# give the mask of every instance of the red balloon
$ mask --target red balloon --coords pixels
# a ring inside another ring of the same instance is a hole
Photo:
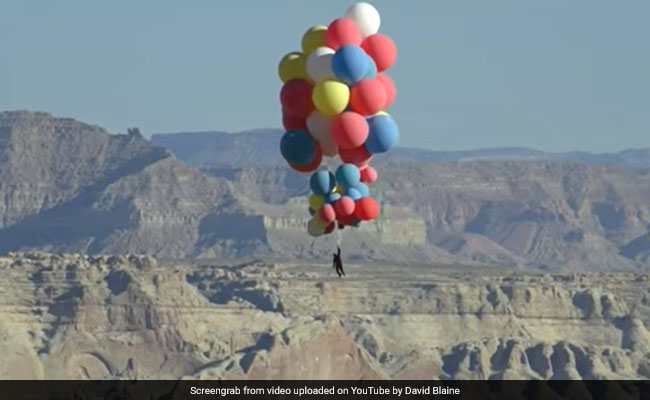
[[[392,66],[396,60],[397,54],[396,46],[395,45],[391,38],[386,35],[377,33],[378,34],[371,35],[365,38],[361,46],[371,58],[375,61],[378,72],[384,71]]]
[[[373,220],[379,217],[380,213],[380,206],[373,198],[369,197],[363,197],[356,201],[355,214],[359,220],[366,221]]]
[[[387,109],[393,102],[396,96],[396,89],[395,85],[393,81],[390,77],[383,73],[379,73],[376,78],[376,79],[380,81],[384,87],[386,94],[386,103],[382,109]]]
[[[351,163],[361,168],[369,162],[372,156],[363,145],[358,147],[350,149],[339,149],[339,155],[342,161],[346,163]]]
[[[382,110],[386,104],[387,93],[385,88],[381,81],[375,78],[367,78],[358,82],[351,87],[349,103],[353,110],[363,115],[373,115]]]
[[[355,208],[355,201],[351,197],[347,196],[343,196],[334,203],[334,207],[336,214],[337,218],[347,217],[348,216],[353,215]]]
[[[287,113],[284,109],[283,111],[282,120],[284,129],[288,131],[289,130],[299,129],[300,130],[307,130],[306,123],[306,118],[301,117]]]
[[[325,228],[324,233],[325,234],[329,234],[335,229],[336,225],[335,223],[331,223]]]
[[[307,165],[299,166],[289,163],[289,166],[296,171],[306,173],[315,171],[320,165],[323,159],[323,155],[321,147],[318,142],[316,145],[316,155],[314,161]]]
[[[325,40],[326,46],[335,50],[344,45],[355,45],[359,46],[362,42],[363,39],[362,34],[357,24],[353,20],[346,18],[340,18],[335,20],[329,25],[325,35]]]
[[[356,217],[353,212],[353,214],[346,216],[344,216],[337,218],[337,220],[340,226],[352,225],[356,219]]]
[[[350,149],[363,145],[368,137],[369,133],[369,126],[367,120],[360,114],[348,111],[340,114],[335,117],[332,122],[332,137],[334,141],[339,147],[339,149]]]
[[[312,100],[312,85],[304,79],[294,79],[285,83],[281,89],[280,98],[281,103],[285,112],[294,116],[305,118],[315,109]]]
[[[365,168],[361,169],[361,182],[368,184],[372,184],[376,181],[378,176],[377,172],[373,167],[367,166]]]
[[[324,222],[328,223],[333,222],[336,218],[336,213],[333,206],[327,203],[322,206],[318,212],[319,219]]]

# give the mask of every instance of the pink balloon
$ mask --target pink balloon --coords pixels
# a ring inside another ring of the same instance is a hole
[[[330,23],[326,32],[325,39],[326,46],[335,50],[344,45],[354,45],[358,46],[361,45],[363,39],[362,34],[357,24],[353,20],[346,18],[339,18]]]
[[[340,218],[352,215],[355,209],[355,201],[351,197],[347,196],[343,196],[334,203],[334,207],[336,214],[337,218]]]
[[[340,114],[335,117],[332,122],[332,137],[334,141],[339,147],[339,149],[349,149],[361,146],[367,140],[369,133],[369,126],[367,120],[361,115],[355,112],[348,111]]]
[[[377,179],[378,175],[376,170],[373,167],[367,166],[365,168],[361,169],[361,182],[369,184],[373,184]]]
[[[305,118],[315,109],[312,100],[312,85],[304,79],[294,79],[285,83],[281,89],[280,98],[281,103],[285,112],[294,116]]]
[[[336,213],[333,206],[330,204],[325,204],[320,208],[319,213],[319,218],[324,222],[329,223],[333,222],[336,218]]]
[[[384,87],[386,94],[386,103],[382,109],[386,109],[391,106],[396,96],[396,89],[395,85],[393,81],[390,77],[383,73],[379,73],[376,79],[381,82]]]
[[[385,106],[387,102],[387,94],[384,84],[379,79],[373,78],[367,78],[358,82],[351,87],[349,103],[353,110],[365,116],[373,115],[382,110]]]
[[[375,61],[378,72],[384,71],[392,66],[396,60],[397,54],[396,46],[395,45],[391,38],[386,35],[377,33],[378,34],[371,35],[365,38],[361,46],[371,58]]]
[[[380,213],[380,207],[378,203],[373,198],[369,197],[363,197],[356,201],[355,215],[361,220],[364,221],[373,220],[379,217]]]
[[[372,156],[363,145],[358,147],[350,149],[339,149],[339,156],[343,162],[355,164],[356,166],[361,168],[369,162]]]

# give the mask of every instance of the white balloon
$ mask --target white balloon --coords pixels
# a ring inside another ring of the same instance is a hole
[[[315,220],[311,219],[308,223],[307,228],[309,235],[316,237],[320,236],[324,234],[324,228],[319,227]]]
[[[349,7],[345,14],[345,17],[351,19],[357,23],[364,37],[365,37],[378,33],[381,21],[380,16],[375,7],[368,3],[362,2],[358,2]]]
[[[324,156],[332,157],[338,154],[338,147],[333,139],[331,130],[332,118],[325,116],[315,109],[308,117],[306,121],[307,128],[312,137],[318,141],[321,145],[321,149]]]
[[[317,83],[327,78],[333,78],[334,76],[332,69],[332,57],[336,51],[328,47],[318,47],[307,57],[306,66],[307,73],[312,80]]]

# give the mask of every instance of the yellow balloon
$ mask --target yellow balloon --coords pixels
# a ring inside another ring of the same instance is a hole
[[[327,27],[323,25],[318,25],[313,27],[312,27],[306,31],[302,38],[301,44],[303,52],[306,56],[318,47],[325,46],[325,34],[327,30]]]
[[[307,77],[306,68],[306,58],[304,54],[300,52],[292,52],[285,55],[280,62],[278,68],[279,76],[283,83],[290,80],[299,78],[304,79]]]
[[[344,192],[343,188],[339,185],[337,184],[334,189],[334,193],[337,193],[342,195]]]
[[[390,117],[390,116],[387,112],[383,111],[380,111],[373,115],[378,116],[383,116]]]
[[[313,219],[318,227],[323,228],[327,227],[329,224],[323,221],[319,218],[317,213],[316,213],[313,218]]]
[[[316,84],[312,92],[312,99],[315,106],[322,114],[330,117],[338,114],[344,111],[348,104],[350,95],[348,86],[346,84],[334,79],[326,79]]]
[[[309,198],[309,205],[313,210],[317,211],[321,208],[325,201],[324,197],[320,195],[316,194],[312,194]]]

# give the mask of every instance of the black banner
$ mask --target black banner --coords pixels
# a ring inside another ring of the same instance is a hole
[[[0,400],[111,400],[134,399],[142,400],[259,399],[374,399],[422,399],[493,400],[545,399],[562,400],[650,400],[650,381],[195,381],[191,380],[175,381],[0,381]]]

